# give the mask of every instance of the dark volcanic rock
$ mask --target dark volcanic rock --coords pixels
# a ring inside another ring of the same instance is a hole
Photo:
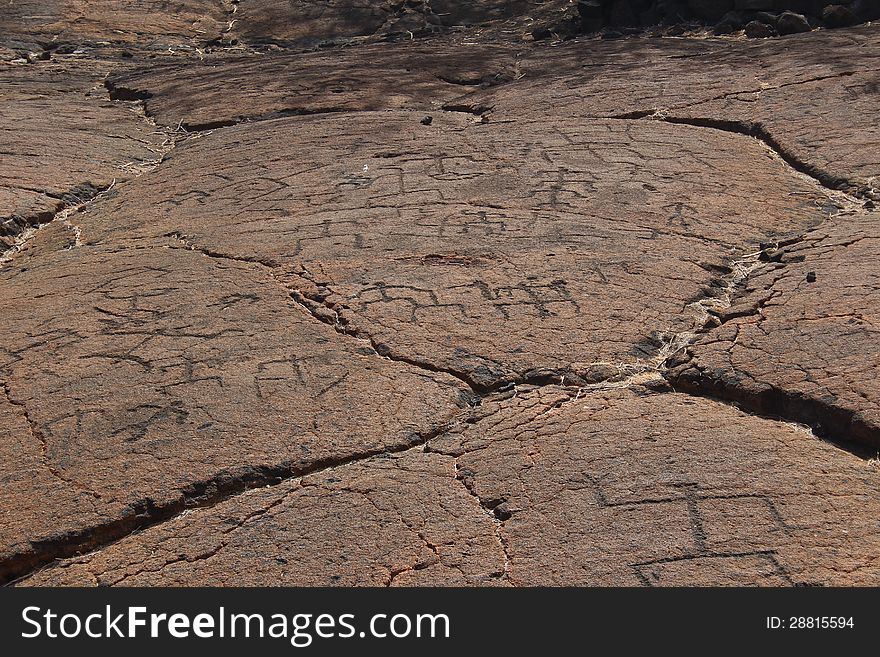
[[[876,0],[855,0],[851,6],[854,13],[863,21],[871,21],[880,19],[880,3]]]
[[[579,0],[578,5],[578,11],[581,18],[583,31],[588,32],[594,32],[600,30],[604,24],[604,15],[603,6],[600,0]]]
[[[744,29],[746,36],[750,38],[764,38],[776,36],[777,32],[773,27],[762,22],[757,21],[752,21],[747,24]]]
[[[778,19],[778,14],[772,12],[761,11],[754,13],[754,20],[758,21],[767,25],[775,27]]]
[[[779,17],[777,21],[777,29],[781,35],[785,35],[801,33],[810,31],[812,28],[805,16],[789,11],[785,11]]]
[[[715,35],[726,35],[743,29],[746,22],[745,15],[737,11],[733,11],[725,14],[714,28]]]
[[[751,10],[773,10],[777,11],[788,10],[805,14],[809,14],[816,15],[820,13],[822,8],[827,4],[827,0],[734,0],[736,9]]]
[[[828,5],[823,10],[821,16],[823,22],[830,27],[845,27],[853,25],[859,22],[858,18],[848,7],[841,5]]]

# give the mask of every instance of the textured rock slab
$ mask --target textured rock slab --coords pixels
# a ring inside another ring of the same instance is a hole
[[[159,160],[169,140],[167,134],[147,121],[132,108],[110,102],[101,83],[101,69],[74,64],[46,64],[38,67],[17,67],[3,72],[0,96],[0,141],[3,145],[3,156],[0,160],[0,246],[12,244],[19,233],[29,227],[47,221],[62,208],[88,199],[114,182],[128,178],[147,169]]]
[[[181,509],[251,486],[357,456],[405,448],[425,439],[470,402],[469,392],[458,380],[382,359],[366,343],[340,336],[308,315],[271,275],[255,264],[212,259],[184,248],[96,249],[76,246],[75,231],[52,223],[0,273],[0,295],[4,300],[4,338],[0,353],[0,372],[10,406],[3,413],[18,412],[16,439],[28,445],[29,460],[3,459],[2,477],[18,483],[4,490],[0,577],[9,577],[62,551],[80,549]],[[63,493],[46,496],[46,470]],[[36,459],[46,467],[40,478],[26,476],[37,467]],[[27,416],[32,436],[24,433],[21,416]]]
[[[877,584],[880,580],[877,485],[880,472],[860,459],[821,442],[802,428],[749,416],[723,404],[676,394],[639,395],[627,390],[590,393],[575,400],[558,389],[546,388],[486,407],[479,422],[428,442],[429,454],[415,452],[393,459],[378,459],[342,467],[275,488],[251,492],[209,509],[202,509],[129,538],[89,556],[61,563],[26,580],[25,584],[314,584],[388,583],[401,584],[632,585],[708,585]]]
[[[877,584],[880,580],[877,483],[880,472],[860,459],[820,441],[804,429],[750,416],[724,405],[679,394],[636,395],[627,391],[588,394],[574,401],[547,388],[536,395],[526,395],[486,412],[491,414],[460,434],[431,441],[429,448],[457,455],[457,468],[464,481],[503,522],[501,533],[510,562],[509,577],[513,584],[570,585],[704,585]]]
[[[559,21],[573,19],[578,13],[568,0],[550,0],[537,4],[528,0],[482,0],[478,2],[460,2],[456,0],[439,0],[407,2],[388,0],[307,0],[296,2],[284,0],[249,0],[238,5],[234,17],[233,34],[247,43],[254,44],[274,43],[292,47],[309,47],[364,39],[405,38],[411,39],[432,32],[477,25],[492,27],[496,35],[519,40],[526,37],[534,24],[553,26]]]
[[[880,144],[880,129],[875,118],[875,109],[880,101],[880,68],[870,72],[856,72],[814,81],[741,93],[670,112],[669,118],[726,127],[730,123],[769,134],[779,148],[798,162],[801,168],[831,187],[851,190],[880,200],[880,159],[877,155]]]
[[[141,97],[150,116],[165,125],[183,125],[190,128],[228,124],[241,120],[295,114],[365,110],[405,109],[439,111],[442,106],[485,86],[505,83],[516,75],[516,50],[506,46],[471,47],[437,44],[432,47],[409,43],[373,45],[310,53],[222,58],[212,58],[182,66],[176,63],[168,63],[143,70],[123,71],[109,78],[108,85],[114,97]]]
[[[426,106],[428,97],[434,104],[487,114],[492,121],[544,117],[546,121],[579,120],[585,116],[641,117],[650,115],[671,120],[709,124],[730,130],[768,135],[801,168],[829,185],[876,194],[880,133],[875,120],[880,76],[880,29],[875,25],[760,41],[649,39],[614,42],[582,40],[549,48],[538,46],[524,51],[505,44],[464,41],[451,46],[396,44],[332,54],[286,55],[270,59],[262,72],[256,62],[212,63],[198,67],[171,67],[112,78],[115,84],[152,94],[146,105],[160,122],[203,124],[274,113]],[[449,99],[452,89],[430,98],[438,84],[425,71],[449,79],[451,71],[464,66],[460,99]],[[350,67],[339,64],[349,58],[358,58]]]
[[[289,2],[285,0],[254,0],[242,3],[236,12],[234,30],[236,35],[250,42],[272,42],[295,46],[308,47],[343,38],[370,36],[390,27],[404,10],[402,4],[388,0],[362,0],[358,2],[343,0]],[[420,27],[424,26],[424,22],[420,20]]]
[[[5,3],[0,31],[0,45],[15,49],[34,50],[57,47],[64,44],[79,45],[83,44],[118,43],[163,49],[184,43],[204,43],[218,38],[227,27],[228,6],[222,0],[174,0],[170,2],[156,2],[136,0],[17,0]]]
[[[694,316],[685,306],[708,293],[729,260],[769,236],[802,230],[822,220],[824,199],[811,182],[793,174],[756,141],[701,128],[621,121],[597,121],[546,130],[544,123],[484,124],[466,113],[446,113],[425,127],[413,113],[365,112],[284,119],[231,127],[178,147],[158,171],[137,181],[81,219],[85,242],[106,244],[174,235],[193,248],[266,262],[286,276],[322,319],[369,339],[384,353],[456,373],[483,389],[512,380],[551,377],[605,378],[616,363],[633,364],[656,356],[668,334],[692,329]]]
[[[717,395],[743,403],[758,412],[782,415],[818,426],[819,431],[838,441],[859,441],[875,448],[880,447],[880,297],[880,276],[876,265],[880,256],[880,234],[877,214],[869,213],[852,216],[840,216],[785,249],[781,263],[753,274],[733,307],[721,318],[726,323],[701,338],[684,356],[685,361],[672,375],[673,384],[684,389]]]
[[[477,107],[492,107],[491,119],[508,119],[525,113],[558,116],[648,116],[717,125],[721,128],[748,131],[756,124],[813,175],[824,179],[828,184],[866,191],[875,188],[880,168],[876,154],[880,138],[876,117],[880,77],[880,26],[812,33],[754,43],[719,39],[627,41],[619,44],[584,41],[549,49],[535,49],[519,60],[520,81],[477,93],[468,101]]]
[[[16,230],[119,182],[96,200],[20,240],[0,270],[3,340],[0,346],[0,580],[6,581],[68,556],[99,549],[33,575],[30,584],[878,584],[877,468],[793,425],[755,417],[708,398],[614,387],[659,380],[663,366],[715,312],[721,327],[704,333],[670,376],[676,387],[804,420],[835,440],[876,438],[874,227],[872,214],[826,217],[856,203],[821,188],[843,185],[866,201],[876,180],[878,29],[871,27],[764,42],[671,39],[512,46],[541,22],[517,12],[528,3],[408,3],[294,4],[268,28],[274,2],[247,1],[238,7],[187,1],[148,17],[141,2],[109,15],[105,3],[45,3],[44,35],[27,3],[17,4],[0,48],[52,49],[0,69],[8,157],[0,199]],[[326,39],[350,44],[333,52],[259,54],[268,41],[304,47]],[[725,311],[732,289],[760,251],[774,263],[757,270],[744,296]],[[129,64],[91,60],[125,48]],[[365,45],[411,32],[418,42]],[[141,57],[161,54],[165,64],[142,69]],[[474,390],[500,392],[476,409]],[[533,13],[541,19],[565,3],[548,2]],[[787,243],[782,252],[758,246],[762,241]],[[445,38],[420,39],[436,25]]]
[[[62,532],[67,528],[102,522],[102,515],[95,505],[93,496],[87,491],[64,480],[57,469],[50,462],[46,453],[48,446],[42,441],[42,435],[31,426],[24,407],[11,402],[4,382],[0,395],[0,453],[3,465],[0,475],[0,506],[3,510],[0,520],[0,559],[4,560],[16,554],[25,554],[33,550],[30,540],[41,531],[45,536],[57,528]],[[46,499],[52,500],[53,515],[47,519]],[[3,580],[8,580],[4,573]]]
[[[414,451],[387,458],[377,458],[329,470],[272,488],[252,491],[217,506],[181,516],[142,535],[127,537],[112,547],[44,571],[25,581],[26,585],[189,585],[197,582],[209,585],[270,585],[343,586],[366,585],[486,585],[503,583],[504,555],[493,518],[485,512],[456,478],[453,458]]]

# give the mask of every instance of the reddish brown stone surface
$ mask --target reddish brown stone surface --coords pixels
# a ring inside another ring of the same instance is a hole
[[[797,231],[821,221],[823,197],[757,143],[712,130],[627,121],[606,121],[584,126],[561,125],[537,141],[538,123],[483,124],[467,113],[443,112],[427,127],[413,113],[364,112],[268,121],[232,127],[178,147],[156,175],[145,177],[78,220],[86,244],[135,243],[169,239],[202,251],[267,263],[285,277],[315,314],[341,329],[370,339],[380,352],[456,374],[483,390],[516,380],[568,377],[570,381],[604,379],[616,367],[640,366],[678,332],[691,329],[694,314],[685,308],[724,268],[726,262],[775,234]],[[749,151],[748,170],[737,155]]]
[[[184,584],[196,580],[209,584],[252,585],[424,585],[428,584],[471,585],[504,584],[504,551],[497,538],[495,523],[457,479],[453,458],[414,450],[390,457],[379,457],[332,469],[272,488],[250,491],[230,502],[189,514],[153,530],[149,542],[124,539],[115,549],[95,553],[92,559],[38,574],[26,583],[60,583],[150,585]]]
[[[753,274],[736,305],[722,315],[723,325],[700,338],[680,359],[686,361],[674,373],[673,384],[684,389],[704,390],[741,403],[758,412],[791,417],[818,426],[823,434],[831,438],[855,440],[875,448],[880,447],[880,385],[878,381],[878,304],[880,300],[880,282],[875,265],[880,254],[876,215],[867,214],[841,215],[784,249],[780,264],[772,264]]]
[[[880,541],[876,528],[878,468],[818,440],[803,428],[753,417],[719,403],[677,394],[635,394],[627,390],[589,393],[576,399],[560,389],[551,387],[485,406],[475,421],[428,442],[425,450],[343,466],[273,488],[250,492],[212,508],[193,512],[83,558],[66,561],[23,582],[28,585],[69,584],[173,585],[192,582],[270,585],[384,584],[633,585],[878,585],[880,577],[876,556]]]
[[[728,130],[751,132],[773,139],[775,146],[801,168],[835,187],[840,186],[876,191],[877,157],[880,129],[875,119],[880,65],[877,29],[873,27],[811,33],[794,38],[732,42],[720,39],[686,40],[647,40],[633,47],[627,42],[612,43],[574,42],[553,48],[539,49],[519,59],[521,82],[486,90],[470,101],[473,105],[493,108],[488,117],[500,120],[530,114],[578,117],[591,116],[645,117],[712,125]]]
[[[424,111],[440,111],[444,104],[460,104],[459,98],[480,90],[481,85],[502,84],[516,77],[516,49],[502,43],[488,48],[443,45],[428,47],[418,42],[412,44],[365,44],[358,48],[301,53],[294,57],[287,54],[236,56],[228,58],[213,57],[182,67],[168,61],[144,70],[128,70],[107,79],[113,97],[143,97],[150,116],[164,124],[196,129],[234,123],[243,120],[255,120],[302,114],[401,109]],[[365,60],[371,62],[367,68],[359,65]]]
[[[4,155],[0,161],[0,246],[10,246],[21,232],[49,220],[61,209],[90,199],[101,190],[151,167],[160,160],[170,139],[162,130],[144,120],[138,108],[115,104],[108,99],[101,79],[109,69],[107,62],[89,65],[73,62],[69,65],[47,63],[39,67],[17,66],[0,71],[0,138]]]
[[[695,37],[562,40],[537,28],[572,24],[564,3],[485,3],[460,12],[461,5],[364,2],[357,12],[338,3],[181,2],[165,13],[135,2],[112,14],[99,2],[19,3],[0,26],[0,211],[4,251],[0,265],[0,581],[36,585],[246,585],[878,585],[878,446],[876,225],[878,29],[872,25],[762,40]]]
[[[2,21],[0,25],[0,44],[14,50],[30,49],[36,51],[64,46],[77,47],[115,44],[160,50],[197,43],[203,43],[220,37],[227,25],[231,4],[223,0],[174,0],[167,2],[152,0],[18,0],[4,3]]]
[[[724,405],[679,394],[639,394],[639,390],[598,392],[572,397],[551,389],[486,408],[486,417],[459,435],[451,433],[428,444],[432,449],[456,455],[459,475],[502,523],[501,538],[507,549],[509,582],[522,585],[706,585],[877,584],[880,573],[877,562],[876,466],[821,442],[802,427],[756,418]]]
[[[32,433],[18,438],[39,451],[45,466],[65,490],[79,493],[73,505],[66,494],[44,498],[42,479],[28,479],[3,492],[12,498],[4,508],[17,510],[4,519],[3,534],[9,560],[39,560],[42,550],[68,542],[89,544],[107,535],[186,506],[191,498],[204,500],[339,461],[417,444],[438,430],[473,399],[469,390],[454,377],[417,370],[379,357],[366,341],[343,340],[329,327],[316,321],[292,300],[283,284],[258,265],[207,257],[182,247],[99,249],[77,246],[74,232],[53,223],[3,272],[0,286],[7,301],[2,356],[7,400],[28,418]],[[4,476],[21,477],[21,462],[4,460]]]

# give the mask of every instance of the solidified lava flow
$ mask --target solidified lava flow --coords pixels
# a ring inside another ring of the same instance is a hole
[[[493,585],[880,585],[880,213],[880,18],[869,2],[691,0],[416,1],[180,0],[157,12],[146,3],[23,1],[0,8],[0,583],[23,585]]]

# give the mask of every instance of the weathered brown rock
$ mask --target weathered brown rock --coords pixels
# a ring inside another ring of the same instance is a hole
[[[107,65],[90,67],[74,64],[45,63],[38,66],[19,66],[0,72],[0,136],[4,153],[0,163],[0,247],[12,245],[17,235],[28,228],[50,220],[62,208],[78,204],[95,196],[99,191],[148,169],[160,160],[170,141],[169,135],[139,116],[137,108],[111,103],[102,84]]]
[[[368,343],[341,337],[297,306],[282,283],[257,264],[210,258],[177,245],[108,249],[79,247],[74,231],[55,223],[0,273],[0,294],[6,301],[0,362],[7,399],[30,423],[30,435],[17,433],[18,440],[39,456],[63,493],[46,498],[44,478],[22,478],[27,471],[18,460],[3,460],[3,477],[20,482],[5,490],[0,577],[19,574],[54,552],[84,548],[215,497],[355,457],[404,448],[425,440],[472,401],[471,393],[456,378],[413,369],[378,356]]]
[[[492,29],[494,35],[504,34],[517,40],[523,39],[534,25],[554,26],[558,21],[577,17],[577,11],[568,0],[550,0],[537,4],[529,0],[482,0],[478,2],[460,2],[456,0],[440,0],[405,2],[386,0],[335,0],[325,1],[309,0],[292,3],[285,0],[249,0],[237,6],[231,34],[250,44],[279,44],[290,47],[305,48],[333,43],[394,38],[414,39],[435,32],[477,25]],[[499,24],[507,29],[498,30]]]
[[[795,36],[784,40],[730,42],[723,39],[604,42],[584,41],[525,51],[506,44],[469,43],[435,47],[422,44],[391,44],[358,50],[230,62],[212,61],[196,66],[165,66],[139,73],[111,77],[110,84],[130,94],[147,95],[146,110],[162,124],[201,126],[284,114],[369,109],[444,107],[471,111],[497,121],[539,117],[558,121],[592,117],[647,117],[715,126],[722,129],[767,137],[798,167],[832,186],[869,191],[877,172],[874,150],[880,136],[874,119],[880,56],[877,29],[867,27]],[[371,62],[368,74],[357,64],[363,56]]]
[[[842,215],[783,250],[780,264],[772,263],[752,275],[741,295],[722,318],[723,325],[700,338],[683,357],[684,363],[672,375],[673,386],[734,400],[757,412],[788,417],[817,426],[819,432],[839,441],[855,441],[876,448],[880,447],[880,397],[878,339],[878,305],[880,301],[880,285],[875,265],[880,255],[877,214]]]
[[[549,388],[485,407],[480,421],[428,442],[428,454],[416,452],[344,466],[274,488],[248,493],[231,502],[191,513],[88,556],[63,562],[23,582],[28,585],[65,584],[324,584],[707,585],[878,584],[880,573],[875,559],[880,540],[876,527],[878,471],[858,458],[823,443],[802,428],[753,417],[718,403],[678,394],[637,395],[630,391],[595,392],[575,399],[559,389]]]
[[[787,35],[808,32],[812,29],[807,19],[804,15],[789,11],[784,11],[779,17],[777,24],[777,29],[781,35]]]
[[[0,45],[17,49],[31,50],[54,49],[60,46],[92,46],[113,43],[131,45],[159,50],[205,43],[219,38],[227,27],[228,16],[232,5],[224,0],[177,0],[161,3],[161,9],[155,3],[131,0],[17,0],[5,4],[0,29]]]
[[[755,141],[708,129],[611,120],[579,125],[563,123],[546,133],[541,122],[483,123],[468,113],[445,112],[425,127],[412,112],[362,112],[268,121],[231,127],[178,147],[156,174],[141,179],[79,220],[86,244],[134,243],[172,236],[198,250],[263,261],[289,277],[313,312],[341,329],[370,339],[381,353],[459,375],[480,390],[519,380],[592,381],[653,359],[676,334],[693,328],[694,314],[686,308],[726,271],[726,262],[753,249],[772,235],[801,231],[822,220],[824,197]]]
[[[876,314],[877,79],[880,47],[876,25],[769,39],[562,39],[572,35],[573,3],[363,3],[186,2],[157,13],[136,2],[110,13],[107,2],[18,3],[0,33],[0,116],[4,124],[0,195],[7,251],[0,264],[0,580],[35,584],[442,584],[485,585],[584,584],[878,584],[877,467],[864,446],[878,446]],[[609,20],[626,23],[624,2]]]
[[[845,187],[862,192],[872,189],[877,175],[876,143],[880,142],[880,129],[875,121],[880,64],[877,28],[871,27],[796,35],[782,40],[751,40],[732,43],[723,39],[683,41],[669,40],[645,40],[639,43],[574,42],[545,51],[537,50],[518,61],[520,81],[481,91],[467,100],[474,107],[490,108],[489,120],[507,120],[525,115],[578,117],[591,116],[641,117],[714,126],[726,130],[766,137],[797,166],[832,187]]]
[[[822,10],[821,17],[824,24],[830,27],[845,27],[853,25],[859,22],[858,18],[849,7],[839,4],[829,4]]]
[[[235,58],[211,58],[184,66],[171,62],[144,70],[128,71],[110,77],[107,84],[112,97],[144,98],[148,114],[163,124],[195,129],[231,124],[243,120],[253,120],[292,115],[369,110],[411,109],[440,111],[444,104],[458,104],[462,98],[486,86],[506,83],[516,76],[516,50],[504,45],[466,48],[440,45],[433,47],[408,44],[366,44],[358,48],[288,55],[239,56]]]
[[[322,586],[447,584],[452,585],[486,585],[503,583],[504,557],[494,520],[456,478],[454,458],[414,451],[335,468],[272,488],[252,491],[226,503],[169,521],[140,540],[134,536],[118,543],[119,549],[98,553],[86,562],[45,570],[25,584],[72,584],[179,585],[198,581],[212,585],[275,585],[291,583]]]

